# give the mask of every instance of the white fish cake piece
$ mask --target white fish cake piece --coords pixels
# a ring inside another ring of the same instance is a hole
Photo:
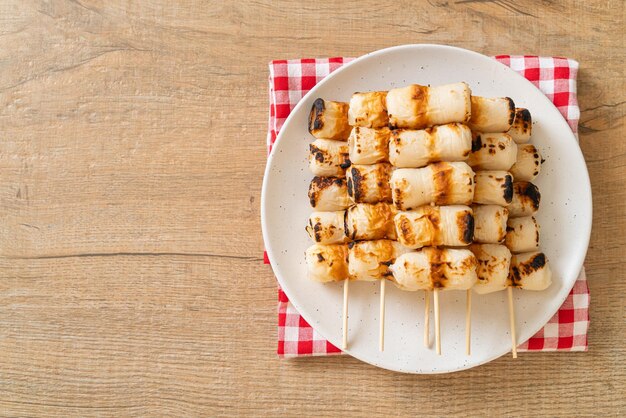
[[[515,181],[531,181],[535,179],[540,172],[543,161],[542,156],[534,145],[530,144],[522,144],[517,146],[517,155],[515,164],[511,167],[510,172],[513,176]]]
[[[361,127],[355,127],[352,131],[348,139],[349,153],[349,158],[352,164],[361,164],[366,165],[389,161],[389,143],[391,131],[387,128],[376,129]]]
[[[352,203],[348,194],[347,183],[345,178],[331,177],[323,177],[316,176],[312,180],[309,186],[308,195],[311,206],[316,210],[321,211],[336,211],[348,208]]]
[[[382,240],[360,241],[353,242],[349,244],[348,259],[349,273],[352,280],[369,281],[374,281],[384,279],[391,275],[389,267],[398,256],[410,250],[396,241],[381,239]]]
[[[353,94],[349,103],[348,120],[349,124],[356,127],[379,128],[387,127],[389,123],[386,100],[387,92],[383,91],[374,91],[372,92],[358,92]]]
[[[406,291],[431,290],[433,287],[431,279],[431,267],[429,253],[422,251],[416,251],[414,252],[409,252],[398,257],[395,262],[390,267],[392,274],[394,284],[399,288]]]
[[[317,139],[310,144],[309,165],[311,172],[316,176],[341,177],[345,177],[345,169],[350,166],[349,153],[347,142],[343,141],[330,140],[326,139]]]
[[[515,115],[515,105],[512,99],[508,97],[488,98],[477,96],[471,96],[471,117],[468,124],[472,130],[485,133],[496,133],[507,132],[511,127],[514,121]]]
[[[508,215],[508,208],[497,205],[473,205],[474,227],[474,242],[481,243],[497,244],[503,242],[506,236]]]
[[[439,289],[446,290],[468,290],[478,281],[476,272],[477,262],[473,253],[466,249],[440,249],[432,247],[426,247],[418,251],[410,252],[400,255],[390,267],[394,282],[400,289],[410,291]]]
[[[505,244],[513,253],[521,253],[539,250],[540,226],[534,217],[528,216],[529,217],[513,218],[508,220]]]
[[[513,178],[511,174],[505,171],[476,171],[475,184],[474,202],[478,204],[507,206],[511,203],[513,196]]]
[[[310,280],[325,283],[325,282],[338,281],[348,279],[348,248],[347,244],[333,245],[314,244],[306,250],[305,257],[307,268],[307,274]]]
[[[471,244],[470,249],[477,259],[477,266],[476,270],[478,279],[473,289],[477,294],[485,294],[504,290],[507,286],[511,259],[511,253],[506,246],[498,244]]]
[[[467,162],[475,170],[498,170],[507,171],[515,164],[518,154],[517,145],[509,135],[505,133],[478,133],[474,135],[472,151]]]
[[[430,87],[414,84],[401,88],[391,89],[387,94],[386,100],[389,119],[389,126],[394,129],[422,129],[433,126],[457,122],[464,123],[469,120],[471,112],[471,91],[467,83],[461,82],[442,86]]]
[[[334,211],[332,212],[314,212],[310,215],[308,223],[306,227],[307,232],[311,238],[317,243],[324,244],[338,244],[347,242],[349,238],[345,235],[344,222],[346,211]]]
[[[528,142],[530,140],[532,132],[532,120],[531,113],[527,109],[523,108],[516,108],[515,112],[515,116],[513,124],[507,133],[511,136],[516,143],[521,144]]]
[[[452,205],[450,206],[422,206],[412,211],[400,212],[395,215],[394,220],[399,242],[409,248],[415,249],[428,246],[463,246],[468,245],[473,241],[474,227],[474,220],[471,207],[460,205]]]
[[[389,185],[392,168],[389,163],[378,163],[371,165],[358,165],[354,164],[348,168],[346,173],[347,179],[348,193],[352,201],[356,203],[372,203],[383,202],[392,203],[390,184]]]
[[[380,202],[372,204],[368,203],[360,203],[352,206],[346,211],[345,226],[345,232],[351,240],[362,240],[389,239],[396,240],[396,233],[393,219],[395,212],[395,208],[389,203]]]
[[[469,205],[472,201],[474,194],[474,172],[465,162],[440,162],[416,169],[404,168],[396,169],[391,176],[391,190],[394,204],[398,210],[408,211],[427,204],[444,205]]]
[[[538,211],[541,199],[541,195],[537,186],[530,182],[522,181],[513,183],[513,196],[510,205],[507,207],[509,211],[509,218],[532,216]]]
[[[328,101],[318,97],[314,102],[310,111],[309,118],[309,132],[314,136],[321,139],[346,140],[351,131],[351,127],[348,123],[348,104],[342,102]]]
[[[509,279],[509,286],[518,287],[525,290],[532,290],[539,291],[544,290],[550,286],[552,282],[552,274],[545,254],[541,252],[529,252],[525,253],[517,254],[512,255]]]
[[[467,159],[472,149],[472,137],[470,129],[466,125],[459,123],[451,123],[421,130],[412,130],[404,129],[392,131],[389,146],[389,159],[393,166],[404,168],[417,168],[425,166],[430,163],[444,161],[450,162],[457,161],[463,161]]]

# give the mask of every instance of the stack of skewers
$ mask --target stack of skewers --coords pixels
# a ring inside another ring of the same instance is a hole
[[[478,282],[474,288],[477,293],[484,294],[507,289],[513,358],[517,357],[517,345],[515,316],[512,288],[517,287],[528,290],[543,290],[551,284],[551,274],[544,254],[539,252],[539,225],[533,216],[539,208],[540,198],[539,190],[531,181],[538,175],[543,161],[539,152],[529,141],[532,128],[531,114],[527,109],[517,108],[509,97],[492,99],[472,96],[472,116],[468,124],[473,132],[474,149],[468,163],[476,170],[476,182],[477,192],[474,198],[475,234],[474,239],[476,243],[470,247],[478,261]],[[483,195],[478,192],[482,189],[500,184],[500,194]]]
[[[512,99],[488,99],[472,96],[466,83],[435,87],[413,85],[384,92],[355,93],[348,104],[317,99],[310,111],[309,130],[317,138],[310,146],[309,165],[315,177],[310,184],[309,199],[315,211],[310,216],[307,231],[316,243],[305,252],[310,279],[322,282],[344,281],[343,348],[347,348],[349,282],[353,280],[380,282],[380,351],[384,349],[385,286],[388,279],[405,291],[425,291],[424,342],[429,347],[430,291],[434,296],[436,353],[441,354],[440,335],[439,290],[463,290],[467,292],[466,351],[470,354],[470,332],[471,288],[482,294],[512,286],[538,290],[550,284],[549,271],[543,254],[535,252],[538,248],[538,225],[532,215],[539,204],[539,192],[529,181],[538,174],[541,158],[532,145],[517,146],[516,142],[526,142],[530,135],[530,114],[524,109],[515,110]],[[513,253],[522,253],[512,257],[503,240]],[[511,322],[514,336],[514,318]]]

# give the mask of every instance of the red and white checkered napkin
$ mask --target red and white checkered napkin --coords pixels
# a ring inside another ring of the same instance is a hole
[[[284,122],[299,100],[318,82],[332,72],[353,58],[339,58],[316,59],[276,60],[269,64],[270,115],[267,142],[269,152]],[[493,58],[510,67],[532,82],[555,104],[569,124],[573,132],[577,134],[577,129],[580,112],[577,102],[576,85],[578,63],[572,59],[553,57],[521,56],[500,55]],[[589,293],[585,273],[583,268],[571,292],[560,309],[541,330],[527,341],[519,346],[518,351],[587,351],[587,333],[589,322]],[[341,350],[327,341],[312,328],[300,315],[289,301],[285,293],[279,287],[278,296],[278,355],[283,357],[340,354]],[[269,264],[267,256],[264,263]]]

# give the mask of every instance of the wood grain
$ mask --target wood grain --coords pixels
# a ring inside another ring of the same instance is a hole
[[[625,416],[626,412],[624,261],[626,250],[625,10],[621,1],[551,1],[469,0],[315,2],[266,1],[230,2],[180,1],[5,0],[0,2],[0,386],[0,416],[128,416],[151,415],[224,416],[471,415]],[[594,195],[594,227],[586,265],[592,293],[592,322],[589,353],[525,353],[514,363],[508,357],[469,371],[443,376],[410,376],[383,371],[345,356],[287,361],[276,358],[276,285],[270,268],[262,265],[259,202],[264,163],[267,116],[267,61],[277,58],[355,56],[390,45],[420,42],[452,44],[490,54],[507,53],[569,56],[580,61],[581,146],[588,162]]]

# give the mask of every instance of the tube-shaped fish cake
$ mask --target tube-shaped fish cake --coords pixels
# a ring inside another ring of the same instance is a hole
[[[309,165],[310,169],[315,176],[325,176],[344,177],[346,168],[350,166],[348,146],[346,142],[326,139],[317,139],[310,144]]]
[[[395,209],[391,204],[382,202],[373,204],[365,203],[360,203],[350,207],[346,212],[345,225],[345,234],[352,240],[369,240],[382,239],[386,238],[396,240],[396,233],[393,218],[395,213]]]
[[[472,138],[470,129],[466,125],[459,123],[451,123],[421,130],[398,130],[392,131],[389,146],[389,160],[395,167],[410,168],[418,168],[433,162],[444,161],[462,161],[467,159],[472,147]]]
[[[515,181],[531,181],[539,174],[543,160],[539,152],[535,146],[531,144],[522,144],[517,146],[517,155],[515,164],[509,170],[513,176]]]
[[[335,211],[331,212],[314,212],[310,215],[308,224],[306,228],[309,235],[316,243],[325,244],[338,244],[347,242],[348,238],[345,234],[344,223],[345,211]]]
[[[333,245],[314,244],[306,250],[305,255],[308,276],[312,281],[323,282],[339,281],[348,279],[348,248],[347,244]]]
[[[477,96],[471,96],[471,117],[469,123],[470,128],[474,131],[486,133],[499,132],[507,132],[511,127],[514,121],[515,115],[515,106],[513,101],[510,97],[492,98],[488,98]]]
[[[505,245],[514,253],[519,253],[539,250],[539,240],[540,228],[538,223],[534,217],[528,216],[529,217],[513,218],[508,220],[507,227],[507,232],[505,241]]]
[[[387,127],[389,123],[386,101],[387,92],[383,91],[373,91],[375,92],[353,93],[349,104],[348,119],[349,124],[353,126],[373,128],[380,128]]]
[[[463,246],[468,245],[473,241],[474,227],[474,220],[471,208],[467,206],[457,205],[450,206],[423,206],[409,212],[400,212],[395,215],[394,220],[399,242],[409,248],[415,249],[427,246]]]
[[[520,254],[513,254],[511,261],[511,267],[509,277],[509,286],[518,287],[525,290],[535,290],[539,291],[544,290],[550,286],[552,276],[545,253],[540,252],[529,252]]]
[[[505,239],[506,233],[508,214],[508,209],[498,205],[473,205],[474,226],[474,242],[494,244],[500,243]]]
[[[515,108],[515,116],[513,124],[507,133],[512,137],[515,142],[519,144],[528,142],[531,136],[532,130],[532,118],[530,113],[527,109],[523,108]]]
[[[351,131],[351,127],[348,123],[348,104],[343,102],[327,101],[321,98],[317,98],[314,102],[311,109],[309,117],[309,132],[317,138],[339,140],[346,140]]]
[[[431,281],[431,267],[429,253],[423,250],[421,251],[409,252],[398,257],[395,263],[390,266],[393,277],[393,281],[397,287],[403,290],[408,291],[429,290],[433,289],[433,285]]]
[[[477,171],[475,178],[475,184],[474,203],[505,206],[512,202],[513,192],[513,179],[510,173],[503,171]]]
[[[429,165],[423,168],[412,169],[408,168],[396,169],[391,176],[391,187],[394,203],[397,209],[407,211],[431,203],[438,205],[452,205],[456,204],[467,205],[471,203],[474,193],[474,172],[465,162],[442,162]]]
[[[523,181],[513,183],[513,196],[510,205],[507,207],[509,211],[509,218],[532,216],[538,211],[541,198],[539,190],[534,183]]]
[[[440,289],[449,290],[466,290],[471,288],[477,281],[476,269],[477,263],[475,256],[467,249],[441,249],[430,247],[426,247],[418,251],[410,252],[400,255],[390,267],[394,283],[401,289],[409,291]]]
[[[384,202],[391,203],[392,199],[389,183],[391,172],[391,165],[387,163],[380,163],[371,165],[353,165],[349,167],[346,173],[347,179],[348,193],[353,202],[358,203],[371,203]]]
[[[349,157],[352,164],[373,164],[388,161],[389,155],[389,146],[390,130],[387,128],[376,129],[360,127],[354,127],[348,139],[349,153]]]
[[[351,279],[365,281],[373,281],[383,279],[390,275],[389,267],[398,256],[409,250],[396,241],[381,239],[382,240],[364,241],[353,242],[349,244],[348,258],[349,272]]]
[[[511,253],[506,246],[497,244],[471,244],[470,249],[477,259],[477,271],[478,280],[473,289],[476,293],[485,294],[503,290],[507,287],[511,258]]]
[[[456,122],[468,122],[471,112],[471,90],[465,82],[451,84],[434,87],[428,87],[415,84],[390,90],[387,94],[386,100],[389,117],[389,124],[391,128],[422,129],[432,126]]]
[[[316,176],[312,180],[309,187],[308,195],[311,206],[318,211],[336,211],[346,209],[352,204],[348,194],[347,183],[345,178],[329,177],[320,177]]]
[[[474,170],[502,170],[507,171],[515,164],[517,157],[517,145],[507,133],[489,133],[485,134],[481,133],[475,135],[473,143],[472,152],[469,156],[468,163]]]

